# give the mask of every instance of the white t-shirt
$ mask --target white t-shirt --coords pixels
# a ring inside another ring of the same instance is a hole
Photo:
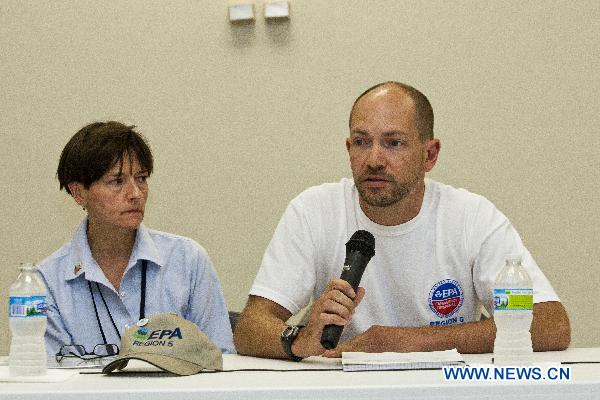
[[[312,299],[320,297],[330,279],[340,277],[346,253],[345,244],[356,230],[362,229],[371,232],[375,238],[375,254],[367,266],[360,284],[367,291],[351,322],[344,330],[341,340],[345,340],[363,332],[373,325],[408,327],[448,325],[479,320],[481,304],[491,313],[493,282],[508,255],[521,255],[523,264],[534,282],[534,302],[558,301],[557,295],[523,244],[518,234],[509,221],[495,206],[484,197],[431,180],[426,178],[423,204],[418,215],[406,223],[395,226],[382,226],[371,221],[360,208],[357,190],[352,180],[345,178],[338,183],[329,183],[307,189],[289,204],[280,221],[264,256],[250,293],[269,299],[296,313]]]

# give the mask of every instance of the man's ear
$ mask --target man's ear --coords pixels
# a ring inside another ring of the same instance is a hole
[[[425,148],[426,153],[425,156],[425,171],[428,172],[432,170],[436,163],[438,158],[441,147],[440,139],[431,139],[426,143]]]
[[[346,138],[345,141],[346,148],[349,153],[351,146],[352,143],[350,138]]]
[[[85,190],[84,185],[78,182],[71,182],[67,185],[71,194],[74,199],[80,206],[85,208],[86,204],[85,205],[86,202],[84,192]]]

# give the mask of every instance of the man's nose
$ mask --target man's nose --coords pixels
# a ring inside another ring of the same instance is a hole
[[[378,143],[374,143],[369,150],[367,161],[368,166],[373,169],[379,169],[385,166],[385,155],[383,151],[384,150]]]

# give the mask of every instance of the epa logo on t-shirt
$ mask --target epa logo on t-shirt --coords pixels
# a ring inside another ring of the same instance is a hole
[[[459,310],[463,302],[463,292],[461,286],[457,281],[451,279],[447,279],[438,282],[433,286],[429,294],[429,305],[431,309],[438,317],[443,318],[449,317]]]

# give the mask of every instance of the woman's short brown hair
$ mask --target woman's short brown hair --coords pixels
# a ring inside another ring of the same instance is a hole
[[[71,195],[68,184],[72,182],[79,182],[86,188],[99,179],[118,162],[122,167],[123,157],[135,158],[150,176],[153,169],[153,157],[150,149],[144,137],[134,130],[135,126],[128,126],[116,121],[92,123],[80,129],[69,141],[64,148],[61,154],[57,172],[61,191],[63,188]]]

